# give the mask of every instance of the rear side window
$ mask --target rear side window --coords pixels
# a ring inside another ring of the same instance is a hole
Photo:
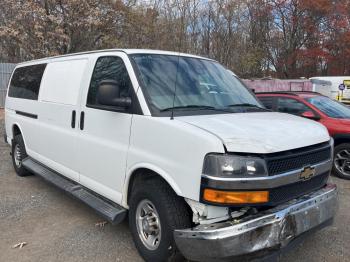
[[[97,90],[99,85],[101,81],[106,80],[112,80],[117,81],[121,89],[120,94],[121,97],[125,97],[130,96],[130,92],[132,87],[132,84],[130,79],[125,65],[123,61],[120,57],[111,56],[109,57],[101,57],[97,60],[92,76],[88,94],[87,103],[88,106],[99,107],[97,100]]]
[[[9,97],[20,98],[24,99],[37,100],[39,92],[41,80],[45,69],[47,64],[39,64],[37,65],[28,66],[17,68],[14,72],[10,84],[8,95]]]

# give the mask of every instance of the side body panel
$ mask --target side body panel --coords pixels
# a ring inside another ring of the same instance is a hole
[[[210,152],[224,153],[225,151],[221,140],[214,135],[198,128],[177,120],[172,120],[168,117],[155,117],[134,115],[132,125],[129,151],[127,165],[126,177],[124,191],[123,205],[126,206],[127,202],[128,183],[133,172],[139,168],[147,168],[161,175],[172,187],[178,195],[194,200],[199,200],[201,175],[205,155]]]
[[[77,117],[75,117],[75,125],[72,127],[73,110],[76,115],[80,105],[80,95],[84,77],[86,74],[87,58],[78,58],[80,59],[57,60],[48,64],[42,80],[39,98],[40,114],[38,119],[41,125],[37,132],[37,136],[41,138],[36,149],[32,156],[44,164],[53,169],[76,181],[79,181],[79,167],[77,163],[77,136],[79,135],[77,125]]]
[[[336,119],[327,117],[323,118],[323,116],[320,121],[322,124],[326,126],[328,130],[330,135],[334,137],[334,136],[339,135],[343,135],[347,134],[350,135],[350,120],[346,119]]]
[[[81,104],[81,112],[84,112],[85,117],[83,130],[79,130],[78,147],[78,162],[80,174],[80,183],[101,195],[119,204],[121,203],[129,144],[130,132],[133,115],[131,113],[111,111],[87,106],[87,101],[89,85],[97,59],[101,57],[118,57],[122,59],[128,72],[135,94],[138,88],[138,84],[127,55],[121,52],[106,53],[101,54],[95,54],[90,57],[88,84],[86,84],[82,93]]]
[[[40,113],[40,106],[37,100],[21,99],[19,98],[9,97],[8,94],[10,88],[10,84],[14,73],[16,69],[21,67],[22,65],[15,67],[9,80],[7,91],[7,95],[5,103],[5,129],[7,136],[7,140],[11,145],[13,137],[13,126],[16,125],[18,126],[22,133],[26,130],[27,135],[24,139],[27,151],[30,154],[35,148],[36,144],[40,143],[40,139],[36,135],[36,130],[40,127],[40,123],[34,118],[26,117],[22,115],[16,114],[16,111],[26,112],[36,116]],[[43,62],[34,62],[29,65],[41,64]]]
[[[126,161],[129,143],[130,127],[132,118],[132,114],[123,114],[114,112],[98,110],[90,108],[84,109],[85,117],[84,129],[79,136],[78,147],[78,161],[80,173],[80,183],[85,186],[117,203],[121,203],[122,193],[122,189],[124,181]]]
[[[18,126],[22,133],[26,133],[24,140],[26,146],[27,152],[30,155],[37,150],[37,145],[41,143],[41,139],[37,135],[37,130],[41,128],[41,125],[38,119],[27,117],[16,113],[16,111],[26,112],[35,115],[39,115],[41,111],[38,101],[6,97],[5,114],[5,125],[7,137],[7,140],[10,144],[13,137],[13,127],[14,125]]]

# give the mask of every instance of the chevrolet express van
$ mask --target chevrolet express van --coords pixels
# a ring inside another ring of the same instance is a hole
[[[160,261],[175,260],[183,257],[195,261],[209,261],[247,257],[262,257],[278,251],[308,232],[314,231],[331,223],[337,208],[337,191],[335,186],[327,183],[331,168],[333,143],[325,127],[313,121],[291,115],[267,111],[239,79],[217,62],[206,58],[170,52],[146,50],[104,50],[42,59],[17,65],[10,79],[5,110],[6,140],[12,147],[13,166],[19,176],[36,174],[89,205],[111,223],[120,223],[127,215],[135,244],[141,256],[147,261]]]

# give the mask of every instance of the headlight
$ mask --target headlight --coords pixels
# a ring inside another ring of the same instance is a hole
[[[263,159],[254,157],[248,157],[231,155],[213,154],[208,154],[205,158],[203,168],[203,174],[206,175],[222,177],[246,177],[267,176],[267,170],[265,161]]]

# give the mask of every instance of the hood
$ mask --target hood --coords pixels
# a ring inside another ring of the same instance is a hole
[[[327,129],[322,125],[314,121],[288,114],[272,112],[260,112],[256,113],[240,113],[193,116],[176,117],[175,119],[195,126],[213,134],[221,139],[226,148],[229,152],[262,153],[273,153],[312,145],[328,141],[330,138]]]

